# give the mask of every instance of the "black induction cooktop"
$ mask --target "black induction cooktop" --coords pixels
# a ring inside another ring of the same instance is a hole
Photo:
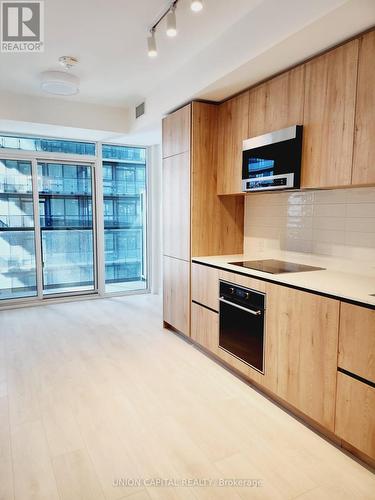
[[[247,261],[239,262],[230,262],[229,264],[260,271],[273,274],[291,273],[321,270],[324,270],[324,268],[311,266],[295,263],[269,259],[264,260]]]

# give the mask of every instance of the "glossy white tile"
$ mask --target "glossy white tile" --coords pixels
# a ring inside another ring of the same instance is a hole
[[[354,189],[326,190],[301,192],[261,193],[247,196],[245,204],[245,237],[244,244],[245,252],[273,250],[291,251],[324,255],[339,259],[351,259],[359,264],[375,262],[375,188],[356,188]]]

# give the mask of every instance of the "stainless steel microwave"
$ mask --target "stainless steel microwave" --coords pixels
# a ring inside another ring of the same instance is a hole
[[[270,190],[291,189],[296,189],[300,187],[301,158],[302,154],[302,134],[303,128],[300,124],[252,138],[243,141],[242,185],[242,192]]]

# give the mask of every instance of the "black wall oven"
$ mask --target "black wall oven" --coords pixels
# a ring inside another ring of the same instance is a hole
[[[264,374],[265,314],[265,294],[240,286],[224,281],[220,281],[220,298],[219,313],[220,317],[219,338],[219,347],[225,350],[260,372]]]

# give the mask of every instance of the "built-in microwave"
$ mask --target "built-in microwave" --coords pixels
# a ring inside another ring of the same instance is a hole
[[[243,141],[242,187],[242,191],[246,192],[253,191],[288,189],[298,189],[300,185],[301,159],[302,153],[302,134],[303,128],[300,124],[252,138]]]

